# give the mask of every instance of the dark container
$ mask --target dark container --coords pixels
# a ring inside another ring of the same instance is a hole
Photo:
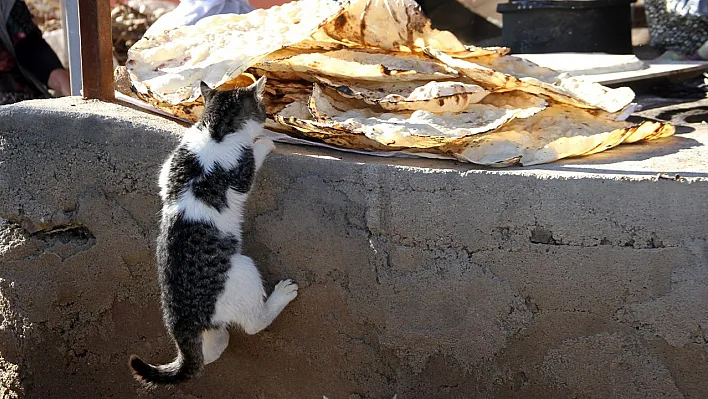
[[[498,4],[497,11],[502,14],[503,21],[502,36],[503,45],[510,48],[515,53],[587,52],[601,52],[615,54],[632,54],[631,31],[631,4],[637,0],[614,0],[556,1],[541,0],[513,1]]]

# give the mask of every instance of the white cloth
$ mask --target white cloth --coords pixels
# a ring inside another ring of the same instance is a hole
[[[687,16],[704,17],[708,16],[708,0],[667,0],[666,3],[667,11],[682,16]]]
[[[147,31],[144,35],[149,36],[154,35],[163,31],[181,26],[192,25],[198,21],[206,17],[219,14],[230,14],[228,13],[241,14],[247,13],[255,9],[245,0],[181,0],[178,6],[173,10],[160,17]]]

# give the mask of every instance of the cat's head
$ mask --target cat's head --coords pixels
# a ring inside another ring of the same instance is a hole
[[[266,78],[263,76],[250,86],[231,90],[218,90],[210,88],[206,83],[201,82],[200,89],[205,102],[204,110],[198,122],[208,128],[210,134],[214,140],[221,141],[227,134],[237,134],[243,130],[247,122],[251,121],[261,124],[265,123],[266,113],[263,103],[263,98],[265,91]]]

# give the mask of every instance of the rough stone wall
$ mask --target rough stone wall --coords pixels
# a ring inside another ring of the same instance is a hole
[[[5,218],[0,239],[0,398],[224,398],[390,398],[583,398],[708,398],[708,226],[708,183],[703,179],[659,180],[639,177],[605,178],[473,169],[447,162],[383,160],[283,145],[267,159],[249,203],[245,251],[258,262],[270,287],[280,278],[293,278],[301,285],[300,295],[266,331],[251,337],[234,330],[228,350],[200,379],[171,390],[142,391],[131,379],[126,360],[133,352],[152,362],[170,361],[174,353],[160,320],[153,257],[159,206],[156,183],[159,166],[177,140],[177,125],[124,108],[70,99],[27,103],[0,109],[0,217]]]

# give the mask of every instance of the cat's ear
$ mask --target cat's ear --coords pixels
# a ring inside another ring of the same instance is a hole
[[[210,97],[214,90],[215,89],[210,88],[205,82],[201,81],[200,84],[200,88],[201,94],[204,98],[205,101]]]
[[[254,93],[255,98],[259,101],[262,101],[265,94],[266,80],[266,76],[264,75],[249,87],[254,91]]]

